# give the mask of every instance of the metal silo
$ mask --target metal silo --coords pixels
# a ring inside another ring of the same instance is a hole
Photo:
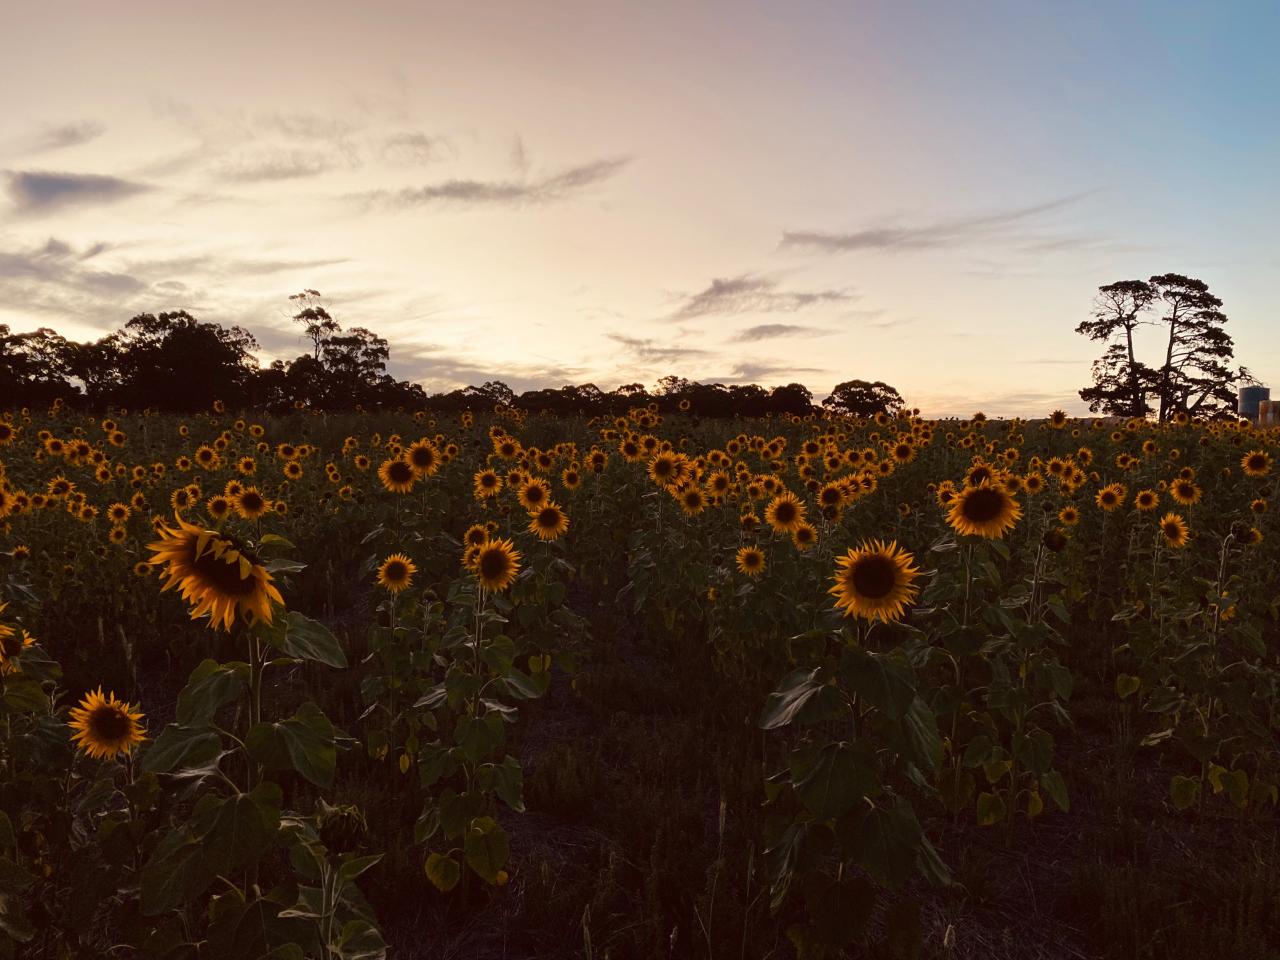
[[[1251,420],[1257,419],[1259,412],[1259,406],[1262,401],[1270,399],[1270,387],[1251,385],[1238,387],[1238,414]]]

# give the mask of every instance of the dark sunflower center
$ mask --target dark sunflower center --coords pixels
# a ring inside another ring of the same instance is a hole
[[[1176,539],[1180,532],[1179,526],[1173,522],[1164,523],[1164,532],[1166,536],[1172,539]]]
[[[859,595],[872,600],[882,599],[891,593],[897,582],[896,569],[891,560],[881,554],[873,554],[856,561],[850,575],[851,583]]]
[[[558,527],[560,520],[560,515],[559,511],[553,508],[545,508],[538,514],[538,525],[544,529],[554,529]]]
[[[406,565],[401,561],[396,560],[389,563],[385,569],[385,575],[386,579],[392,582],[399,582],[404,580],[408,575],[408,571]]]
[[[265,508],[265,502],[259,494],[255,493],[244,493],[241,498],[241,505],[243,509],[249,512],[257,512]]]
[[[2,650],[5,658],[10,658],[20,653],[22,649],[22,640],[15,634],[11,632],[0,636],[0,650]]]
[[[496,485],[497,479],[496,475],[490,474],[484,474],[481,478],[481,485],[487,488],[491,488]]]
[[[965,519],[975,523],[988,523],[1002,515],[1006,501],[1000,492],[991,488],[977,488],[964,499],[961,510]]]
[[[129,718],[124,712],[117,708],[109,706],[99,706],[90,713],[88,719],[89,728],[95,740],[109,742],[119,741],[127,737],[131,729]]]
[[[1256,455],[1249,457],[1248,463],[1249,469],[1258,470],[1264,468],[1266,464],[1265,458],[1261,455],[1254,454]]]
[[[411,467],[406,463],[402,461],[394,461],[388,469],[388,476],[393,482],[400,483],[407,483],[413,479],[413,472]]]
[[[795,504],[790,501],[782,501],[775,507],[775,519],[780,523],[787,524],[792,522],[796,519],[797,511]]]
[[[434,453],[429,448],[416,448],[411,455],[413,464],[420,468],[426,468],[431,466],[435,461]]]
[[[762,558],[760,554],[753,552],[749,552],[743,556],[743,565],[749,568],[753,568],[757,566],[762,562]]]
[[[538,503],[542,501],[545,494],[540,486],[530,486],[526,492],[526,497],[529,502],[534,503]]]
[[[654,471],[657,476],[667,476],[671,474],[675,466],[670,461],[660,460],[655,465]]]
[[[509,563],[507,555],[503,551],[495,549],[482,552],[479,562],[479,570],[483,578],[490,581],[498,579],[506,574],[509,569]]]
[[[215,592],[224,596],[243,597],[252,594],[257,588],[257,579],[251,576],[246,578],[240,578],[240,566],[238,562],[228,562],[214,555],[210,552],[206,552],[194,561],[193,566],[196,574],[212,587]]]

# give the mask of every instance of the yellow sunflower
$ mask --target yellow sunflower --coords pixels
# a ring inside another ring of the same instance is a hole
[[[35,639],[27,634],[25,630],[20,633],[16,628],[0,622],[0,673],[5,675],[18,672],[18,666],[12,659],[17,657],[21,652],[35,643]],[[0,614],[5,608],[6,604],[0,604]]]
[[[744,546],[736,552],[736,565],[738,570],[749,577],[759,577],[765,569],[765,555],[757,546]]]
[[[1118,483],[1112,483],[1099,490],[1094,501],[1103,511],[1110,512],[1116,509],[1123,503],[1126,493],[1125,487]]]
[[[784,490],[770,501],[765,510],[765,520],[775,532],[791,534],[805,521],[806,505],[790,491]]]
[[[399,494],[411,492],[418,476],[411,465],[402,458],[397,458],[386,459],[379,467],[378,475],[385,489],[389,492]]]
[[[389,555],[378,568],[377,577],[378,584],[392,594],[397,594],[412,585],[412,577],[417,571],[416,566],[409,557],[401,553]]]
[[[548,501],[545,505],[530,514],[529,531],[543,541],[552,541],[557,539],[567,531],[569,524],[569,520],[560,507],[553,502]]]
[[[1189,529],[1187,524],[1181,516],[1172,512],[1167,512],[1160,521],[1160,530],[1167,546],[1176,549],[1186,546],[1189,540]]]
[[[957,492],[949,507],[948,522],[959,534],[980,536],[988,538],[1001,538],[1014,527],[1022,515],[1020,506],[1001,484],[984,481],[980,485],[967,487]]]
[[[482,588],[493,591],[503,591],[513,583],[520,569],[521,554],[517,551],[509,538],[502,540],[490,540],[476,548],[472,568]]]
[[[154,565],[165,564],[167,577],[163,590],[178,586],[182,596],[192,607],[191,618],[195,620],[209,613],[212,626],[230,630],[238,614],[272,623],[272,602],[283,603],[281,595],[273,584],[271,575],[235,538],[185,522],[178,516],[176,529],[165,525],[158,527],[162,539],[147,545],[155,554],[149,562]]]
[[[87,693],[76,707],[71,709],[68,726],[73,730],[72,741],[91,758],[113,759],[121,752],[128,753],[146,738],[141,723],[143,715],[135,706],[116,699],[114,693],[104,696],[100,686],[97,691]]]
[[[409,447],[405,454],[405,458],[414,471],[415,475],[420,479],[431,476],[437,472],[442,462],[441,454],[433,442],[426,439],[421,439]]]
[[[533,512],[540,509],[550,501],[550,486],[546,481],[540,478],[534,477],[520,485],[518,496],[519,501],[526,511]]]
[[[1179,478],[1169,485],[1170,496],[1179,504],[1183,506],[1190,506],[1195,504],[1201,499],[1202,491],[1191,479]]]
[[[806,521],[801,523],[791,535],[794,546],[802,552],[807,551],[817,543],[818,537],[816,528],[810,523]]]
[[[1262,477],[1267,475],[1270,471],[1272,459],[1268,453],[1260,450],[1254,450],[1243,456],[1240,462],[1243,472],[1249,477]]]
[[[1141,512],[1149,512],[1154,510],[1158,506],[1159,500],[1159,495],[1155,490],[1149,489],[1145,489],[1138,492],[1134,499],[1134,505],[1137,510]]]
[[[919,589],[913,585],[919,574],[910,553],[902,549],[894,542],[885,543],[879,540],[865,542],[856,549],[849,549],[844,557],[839,557],[833,585],[828,592],[836,598],[835,605],[847,615],[888,622],[900,620],[906,608],[916,597]]]
[[[241,518],[251,521],[257,520],[271,509],[269,501],[254,487],[245,487],[233,499],[233,506]]]
[[[496,472],[490,469],[484,469],[475,473],[473,477],[473,494],[475,499],[480,500],[496,496],[502,488],[503,482]]]

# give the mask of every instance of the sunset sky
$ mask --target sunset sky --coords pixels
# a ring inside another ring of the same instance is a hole
[[[1077,414],[1096,346],[1074,333],[1099,284],[1171,271],[1201,277],[1224,302],[1240,363],[1280,388],[1280,5],[1273,3],[787,2],[250,3],[8,3],[0,7],[0,321],[20,331],[48,325],[75,339],[102,336],[140,312],[185,308],[203,319],[244,325],[260,339],[264,361],[301,352],[287,297],[305,287],[320,289],[340,323],[369,327],[392,342],[392,372],[436,391],[498,377],[519,389],[591,381],[604,388],[674,373],[708,382],[806,383],[819,397],[846,378],[885,379],[927,414],[1041,415],[1059,405]]]

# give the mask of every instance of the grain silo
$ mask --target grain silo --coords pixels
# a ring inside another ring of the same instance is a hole
[[[1270,388],[1258,385],[1240,386],[1238,392],[1238,416],[1252,420],[1257,420],[1259,413],[1260,402],[1270,400]]]

